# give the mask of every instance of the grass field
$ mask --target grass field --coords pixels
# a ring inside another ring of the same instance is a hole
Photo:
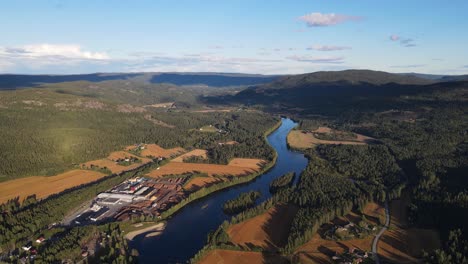
[[[218,250],[213,250],[207,253],[208,254],[197,263],[202,264],[261,264],[265,263],[278,264],[283,264],[290,263],[284,257],[277,255],[271,254],[273,255],[266,254],[259,252],[249,252],[243,251],[225,250],[220,249]]]
[[[243,222],[230,226],[227,231],[232,243],[243,246],[250,245],[261,247],[265,250],[271,251],[275,251],[286,244],[290,226],[294,217],[297,212],[298,208],[287,205],[277,205],[266,212],[262,214],[249,219]]]
[[[356,133],[356,139],[352,141],[336,140],[322,140],[315,137],[312,133],[299,130],[292,130],[287,137],[287,141],[290,146],[294,148],[304,149],[313,147],[319,144],[333,144],[356,145],[365,145],[367,141],[373,140],[372,138],[362,135]],[[325,134],[331,133],[333,131],[329,128],[325,127],[320,127],[313,132]]]
[[[90,161],[87,162],[82,164],[82,167],[87,168],[91,168],[92,165],[97,166],[100,168],[105,168],[109,169],[112,173],[118,173],[136,168],[151,161],[151,159],[138,157],[134,155],[127,152],[122,151],[118,151],[116,152],[112,152],[107,158],[103,159],[96,160]],[[116,163],[115,160],[124,158],[127,157],[133,157],[137,158],[141,160],[141,163],[134,163],[128,166],[122,166]]]
[[[206,173],[210,176],[237,176],[246,175],[260,170],[261,166],[266,162],[258,159],[237,159],[237,158],[230,161],[229,165],[210,164],[190,163],[186,163],[176,162],[172,161],[156,170],[154,170],[147,174],[147,176],[158,178],[167,175],[183,174],[186,173],[197,172]]]
[[[177,157],[171,161],[178,162],[183,162],[184,160],[184,159],[195,156],[201,157],[205,159],[207,158],[207,151],[202,149],[195,149],[182,155]]]
[[[28,196],[35,194],[37,199],[45,198],[50,195],[55,194],[70,188],[95,181],[105,176],[104,174],[94,171],[84,170],[73,170],[54,176],[45,177],[41,176],[36,176],[18,179],[0,183],[0,204],[19,196],[21,201]]]

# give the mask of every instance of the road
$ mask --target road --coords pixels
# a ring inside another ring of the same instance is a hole
[[[390,224],[390,217],[388,203],[386,200],[385,205],[385,217],[386,217],[384,226],[375,237],[373,241],[372,248],[373,255],[375,256],[375,262],[376,264],[380,264],[379,255],[378,257],[377,249],[377,245],[381,236],[388,228]]]

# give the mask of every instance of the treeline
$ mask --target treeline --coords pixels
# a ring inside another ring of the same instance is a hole
[[[295,176],[295,172],[290,172],[277,178],[273,180],[270,184],[269,190],[271,193],[275,193],[282,189],[290,187],[292,187],[294,180]]]
[[[249,191],[251,192],[242,193],[237,197],[234,199],[226,201],[223,206],[223,211],[228,214],[236,214],[243,211],[248,208],[254,206],[258,198],[260,198],[261,194],[259,191]]]

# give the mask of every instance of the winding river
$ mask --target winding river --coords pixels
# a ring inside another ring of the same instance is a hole
[[[193,202],[183,208],[169,219],[166,228],[161,235],[154,237],[149,237],[145,238],[145,234],[137,236],[130,244],[131,248],[135,248],[140,252],[139,263],[183,263],[188,261],[192,257],[205,245],[207,236],[210,231],[214,230],[225,220],[231,217],[223,213],[222,206],[227,200],[235,198],[241,193],[254,190],[261,190],[262,196],[257,203],[260,203],[271,197],[269,190],[269,185],[272,180],[288,172],[295,171],[298,176],[306,166],[308,161],[306,157],[301,153],[295,152],[288,149],[286,142],[287,133],[298,124],[289,119],[283,117],[281,126],[267,137],[268,142],[276,151],[278,155],[276,164],[271,170],[248,183],[217,192],[201,199]]]

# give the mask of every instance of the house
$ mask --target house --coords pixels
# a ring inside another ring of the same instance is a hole
[[[23,250],[28,251],[33,247],[30,245],[26,245],[22,247]]]
[[[45,238],[43,236],[39,236],[41,237],[37,238],[35,242],[40,244],[41,243],[45,241]]]

